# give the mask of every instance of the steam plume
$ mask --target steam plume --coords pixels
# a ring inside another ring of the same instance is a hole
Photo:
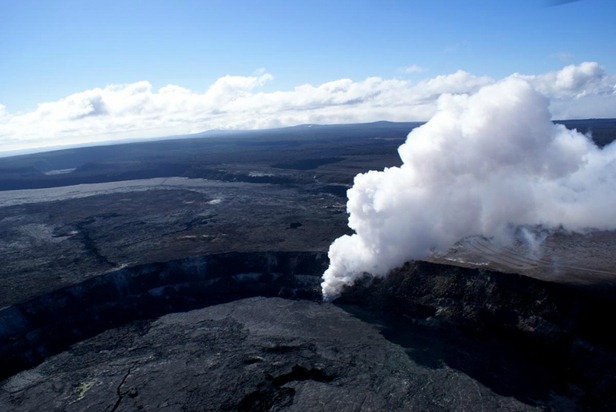
[[[330,266],[323,276],[322,286],[325,299],[335,298],[343,287],[366,273],[381,276],[410,259],[420,259],[435,251],[445,251],[461,238],[473,235],[483,235],[507,243],[519,226],[536,225],[579,231],[589,228],[608,229],[616,227],[616,144],[611,144],[601,150],[586,136],[551,122],[547,99],[523,79],[511,77],[483,88],[473,95],[444,95],[439,99],[437,112],[430,121],[410,133],[406,142],[398,150],[404,165],[358,175],[348,193],[349,226],[356,232],[351,236],[343,236],[334,241],[329,250]]]

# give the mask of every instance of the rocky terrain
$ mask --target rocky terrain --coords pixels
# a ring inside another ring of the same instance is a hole
[[[358,172],[399,163],[396,150],[414,124],[375,123],[370,125],[296,127],[263,132],[248,132],[169,141],[76,149],[0,159],[0,266],[0,308],[86,279],[116,268],[214,253],[265,251],[326,251],[331,241],[347,231],[345,209],[346,191]]]
[[[152,146],[127,145],[120,148],[92,148],[0,160],[0,186],[8,190],[0,191],[0,324],[0,410],[401,410],[616,410],[616,337],[609,325],[609,316],[616,308],[611,247],[616,236],[607,232],[578,237],[559,232],[547,239],[540,254],[530,254],[519,245],[501,249],[483,239],[464,239],[446,254],[432,257],[432,262],[410,262],[384,279],[357,283],[333,303],[322,303],[319,285],[331,241],[347,231],[344,194],[355,173],[396,164],[395,150],[408,132],[408,125],[379,124],[350,128],[300,128],[261,137],[252,135],[188,142],[159,142]]]
[[[384,279],[353,286],[334,303],[321,303],[319,276],[328,260],[320,253],[269,253],[233,253],[120,269],[10,307],[0,312],[3,372],[13,376],[3,381],[0,402],[6,410],[38,410],[43,404],[58,410],[187,410],[384,410],[434,409],[467,410],[476,404],[487,410],[611,410],[615,405],[616,332],[604,327],[604,315],[616,309],[613,287],[587,288],[542,281],[525,276],[422,262],[409,263]]]
[[[463,373],[445,365],[425,365],[412,360],[400,346],[386,340],[375,326],[360,320],[334,305],[274,298],[252,298],[185,313],[167,315],[157,320],[132,323],[75,345],[70,350],[50,359],[38,367],[15,376],[3,385],[0,403],[3,410],[119,410],[291,410],[304,411],[399,410],[474,410],[480,405],[485,410],[539,410],[509,396],[502,396]]]
[[[319,276],[327,266],[326,256],[321,253],[298,252],[256,253],[219,254],[137,266],[116,270],[11,306],[0,311],[0,353],[3,363],[0,379],[37,364],[51,354],[56,353],[85,338],[133,320],[148,319],[168,313],[193,309],[226,302],[251,296],[276,296],[317,301],[321,300]]]
[[[65,197],[54,201],[47,198],[54,189],[38,189],[29,199],[23,194],[22,203],[0,207],[0,226],[3,236],[0,240],[0,258],[4,263],[0,269],[0,307],[16,303],[52,290],[70,285],[118,268],[215,253],[267,251],[325,251],[337,234],[345,231],[344,200],[337,196],[268,184],[179,179],[153,180],[87,185],[72,190],[83,192],[93,190],[88,197]]]

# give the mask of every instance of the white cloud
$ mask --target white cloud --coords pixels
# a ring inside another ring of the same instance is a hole
[[[232,129],[245,129],[275,127],[306,123],[366,122],[380,120],[403,121],[423,121],[429,119],[436,110],[438,98],[444,94],[471,94],[486,85],[494,83],[494,79],[476,76],[464,71],[433,77],[414,83],[404,80],[373,77],[362,80],[340,79],[318,85],[304,84],[285,91],[263,92],[263,86],[274,81],[274,76],[260,69],[254,76],[223,76],[201,93],[176,85],[167,85],[155,91],[148,81],[96,88],[71,95],[57,101],[41,103],[33,112],[14,114],[0,106],[0,152],[64,145],[76,145],[107,141],[193,133],[215,128]],[[564,67],[561,71],[537,75],[513,74],[531,83],[540,91],[552,99],[552,112],[555,118],[590,117],[616,117],[613,76],[608,75],[596,62]]]
[[[249,96],[251,91],[255,88],[263,85],[268,81],[274,79],[269,73],[263,73],[259,77],[225,76],[218,79],[207,91],[204,97],[204,100],[213,105],[220,106],[230,103],[238,99]]]
[[[417,95],[421,95],[425,98],[435,99],[444,94],[458,94],[473,93],[483,86],[493,83],[495,81],[488,77],[477,77],[465,71],[459,70],[457,72],[447,75],[440,75],[430,79],[420,82],[415,89]]]
[[[603,68],[597,62],[585,62],[578,65],[569,65],[560,70],[540,75],[527,75],[515,74],[512,76],[521,78],[528,81],[538,90],[550,98],[571,98],[579,97],[590,94],[601,94],[613,91],[614,81],[614,76],[608,76]]]
[[[573,60],[574,56],[570,53],[568,52],[563,51],[555,53],[549,56],[563,62],[567,62]]]
[[[404,68],[403,71],[410,74],[413,73],[420,73],[426,71],[426,70],[424,67],[414,64]]]

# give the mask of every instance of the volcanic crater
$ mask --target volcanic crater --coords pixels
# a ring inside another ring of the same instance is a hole
[[[383,278],[360,280],[333,303],[323,303],[319,278],[328,264],[327,248],[335,238],[347,232],[344,192],[358,172],[400,164],[395,151],[414,124],[378,124],[286,129],[230,136],[85,149],[0,159],[0,231],[0,308],[1,406],[3,410],[465,410],[613,410],[616,406],[616,338],[606,319],[616,308],[614,269],[610,252],[616,235],[606,232],[577,235],[561,232],[547,237],[536,254],[529,254],[524,243],[502,247],[480,237],[461,240],[452,250],[423,262],[409,262]]]

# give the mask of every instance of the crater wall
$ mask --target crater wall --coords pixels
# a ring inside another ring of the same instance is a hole
[[[324,253],[302,252],[265,252],[261,253],[231,253],[203,256],[152,264],[123,268],[0,310],[0,359],[3,365],[0,371],[0,380],[39,363],[50,355],[66,349],[71,344],[129,321],[156,317],[168,313],[185,311],[254,296],[271,296],[315,300],[321,300],[320,277],[327,264],[327,257]]]

